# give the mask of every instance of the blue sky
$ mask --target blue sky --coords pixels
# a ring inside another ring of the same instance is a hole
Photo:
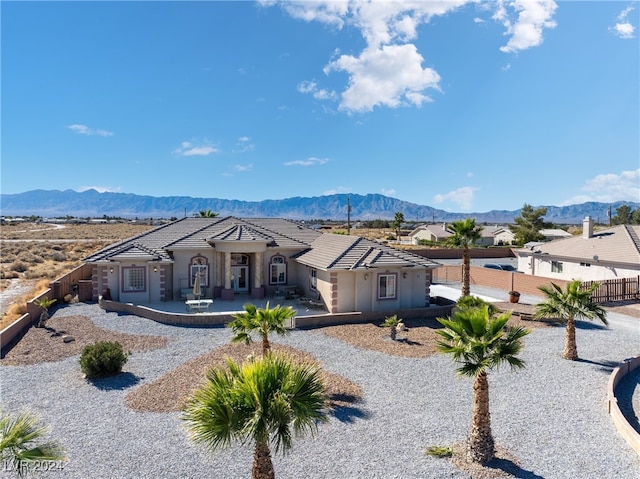
[[[479,212],[533,205],[563,205],[593,201],[640,201],[640,44],[638,38],[640,2],[528,0],[477,2],[460,0],[404,2],[335,1],[325,2],[2,2],[2,139],[1,192],[17,193],[35,189],[89,189],[157,196],[181,195],[253,201],[344,193],[377,193],[453,212]]]

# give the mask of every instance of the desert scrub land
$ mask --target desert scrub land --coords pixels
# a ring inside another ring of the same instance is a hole
[[[60,225],[33,223],[14,224],[0,227],[0,291],[2,295],[2,316],[0,320],[0,329],[6,326],[26,312],[26,302],[48,288],[48,283],[79,266],[83,258],[114,242],[143,233],[154,226],[141,224],[78,224]]]

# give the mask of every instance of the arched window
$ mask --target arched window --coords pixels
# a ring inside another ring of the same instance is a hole
[[[287,280],[287,276],[286,259],[280,255],[275,256],[271,257],[270,264],[270,284],[286,284]]]

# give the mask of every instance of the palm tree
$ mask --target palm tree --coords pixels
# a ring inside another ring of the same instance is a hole
[[[536,305],[534,318],[538,319],[547,318],[557,318],[566,323],[565,345],[562,357],[571,360],[578,360],[575,323],[575,319],[600,319],[606,326],[606,310],[591,300],[592,293],[600,286],[596,283],[586,289],[582,289],[580,280],[575,280],[568,283],[565,290],[552,281],[551,286],[539,286],[539,290],[543,292],[546,298],[543,302]]]
[[[396,212],[395,215],[394,220],[391,225],[391,226],[394,230],[396,234],[396,239],[399,243],[400,241],[400,229],[405,220],[404,216],[402,212]]]
[[[203,210],[199,211],[199,216],[201,217],[210,218],[214,218],[218,216],[218,213],[213,212],[213,211],[209,209],[207,210]]]
[[[476,226],[475,219],[471,218],[468,218],[451,223],[450,229],[454,234],[446,240],[447,246],[452,247],[463,248],[462,290],[462,296],[466,296],[470,294],[470,249],[481,237],[481,232],[483,228],[480,226]]]
[[[237,441],[244,443],[251,441],[255,445],[252,471],[252,479],[272,479],[276,477],[271,457],[271,445],[275,445],[275,451],[286,453],[292,446],[292,434],[301,435],[306,432],[315,433],[318,423],[327,421],[326,396],[318,368],[310,364],[296,364],[285,356],[270,352],[264,357],[239,365],[228,359],[228,368],[213,369],[208,372],[206,384],[196,392],[186,405],[183,417],[195,443],[204,445],[213,452]]]
[[[48,311],[49,307],[55,303],[57,299],[51,299],[45,296],[39,299],[38,299],[33,302],[37,307],[43,308],[36,327],[40,328],[44,327],[46,322],[49,318],[49,314]]]
[[[231,315],[235,319],[226,325],[231,328],[235,335],[232,339],[232,342],[244,342],[249,345],[252,341],[251,333],[258,332],[262,339],[262,352],[264,356],[270,350],[270,344],[268,338],[269,333],[275,333],[279,335],[286,335],[288,331],[285,326],[285,321],[292,318],[296,315],[296,311],[290,306],[285,307],[278,305],[271,309],[269,307],[269,301],[264,308],[257,308],[253,303],[248,303],[243,306],[244,312]]]
[[[18,473],[18,477],[24,477],[33,467],[41,461],[61,461],[66,460],[63,447],[53,440],[36,445],[35,443],[48,434],[50,428],[38,424],[39,420],[34,414],[27,412],[21,412],[15,415],[0,413],[0,459],[5,466]]]
[[[488,306],[457,309],[451,320],[437,319],[445,327],[436,332],[444,339],[438,342],[438,348],[441,352],[450,354],[454,361],[462,365],[456,369],[457,374],[474,378],[473,391],[474,391],[472,421],[466,453],[470,460],[483,464],[491,460],[495,453],[494,441],[491,430],[489,404],[489,387],[487,371],[506,363],[510,365],[512,369],[523,368],[525,363],[516,356],[523,348],[522,338],[531,331],[520,327],[510,328],[505,326],[511,315],[511,312],[492,317]]]

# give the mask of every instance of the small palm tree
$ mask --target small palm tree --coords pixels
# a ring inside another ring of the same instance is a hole
[[[270,309],[268,301],[265,308],[257,308],[253,303],[248,303],[243,306],[244,312],[233,315],[234,320],[227,325],[235,334],[231,342],[243,342],[249,345],[252,341],[251,333],[256,332],[262,337],[262,352],[264,356],[270,350],[270,344],[268,338],[269,333],[275,333],[279,335],[286,335],[288,331],[285,326],[285,322],[296,315],[296,311],[290,306],[285,307],[278,305]]]
[[[397,318],[397,314],[390,317],[386,317],[384,321],[381,326],[390,328],[390,338],[395,341],[397,336],[398,329],[398,325],[401,324],[401,320]]]
[[[546,300],[536,305],[534,318],[538,319],[547,318],[557,318],[566,323],[565,345],[562,357],[571,360],[578,359],[575,322],[576,319],[598,319],[607,325],[606,311],[592,300],[592,294],[600,285],[596,283],[586,289],[582,289],[580,280],[574,280],[567,284],[565,290],[553,282],[550,286],[541,286],[537,288],[544,293]]]
[[[299,365],[282,355],[271,353],[264,357],[239,365],[228,359],[228,369],[213,369],[208,372],[206,385],[196,391],[186,406],[183,417],[195,443],[204,445],[213,452],[237,441],[243,443],[254,442],[254,453],[252,479],[276,478],[271,457],[271,445],[275,445],[275,451],[286,453],[292,446],[292,434],[301,435],[306,432],[314,433],[319,423],[327,421],[326,396],[318,368],[309,364]]]
[[[4,413],[0,413],[0,459],[5,466],[18,473],[18,477],[25,477],[39,461],[61,461],[66,460],[63,447],[55,441],[51,441],[34,444],[48,434],[50,428],[40,425],[38,417],[28,412],[21,412],[15,415],[11,415]]]
[[[495,454],[495,447],[490,425],[488,370],[494,369],[505,363],[510,365],[512,369],[524,368],[525,363],[517,357],[523,347],[522,338],[531,331],[520,327],[504,328],[512,313],[508,312],[492,318],[488,305],[480,308],[457,309],[451,320],[437,319],[445,328],[437,331],[443,339],[438,342],[438,349],[442,352],[451,355],[454,361],[462,365],[456,369],[457,374],[474,378],[473,391],[474,391],[472,421],[467,447],[467,456],[471,461],[483,464],[491,460]]]
[[[480,226],[476,226],[475,219],[471,218],[468,218],[451,223],[450,229],[454,234],[446,240],[446,245],[450,247],[463,248],[462,290],[462,296],[468,296],[470,293],[470,249],[481,237],[481,232],[483,228]]]
[[[44,327],[45,323],[49,318],[48,308],[56,302],[56,299],[51,299],[45,296],[41,298],[34,301],[35,305],[43,309],[38,322],[37,327],[39,328]]]

